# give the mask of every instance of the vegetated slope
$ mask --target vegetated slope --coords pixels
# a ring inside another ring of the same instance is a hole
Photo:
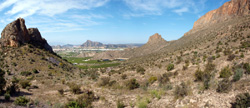
[[[57,90],[59,86],[54,85],[58,82],[61,82],[61,79],[66,80],[71,79],[74,74],[79,72],[79,69],[75,68],[72,64],[64,60],[59,56],[54,53],[51,48],[47,43],[46,40],[41,37],[40,33],[37,28],[32,28],[26,29],[25,22],[23,18],[18,18],[18,19],[7,25],[3,31],[0,41],[1,42],[0,53],[0,71],[5,72],[4,79],[7,81],[6,86],[1,85],[5,91],[1,91],[0,95],[0,107],[8,106],[13,107],[15,106],[10,102],[13,101],[19,96],[23,96],[28,97],[32,100],[40,101],[42,106],[46,100],[51,100],[56,99],[49,96],[45,93],[55,89]],[[2,93],[13,96],[9,99],[12,101],[3,101]],[[60,101],[59,99],[56,101]]]
[[[247,28],[249,19],[248,17],[250,14],[250,0],[232,0],[228,2],[227,2],[222,6],[219,8],[211,11],[207,13],[195,22],[193,28],[189,32],[185,33],[183,37],[177,40],[178,41],[171,42],[171,44],[164,48],[159,51],[164,52],[170,52],[181,49],[186,48],[193,46],[198,45],[212,39],[216,40],[215,37],[217,38],[221,38],[221,36],[218,36],[227,33],[233,33],[233,31],[237,31],[234,29],[238,29]]]
[[[109,51],[100,53],[95,55],[94,58],[95,59],[102,59],[107,58],[111,59],[118,58],[127,58],[136,57],[149,54],[159,51],[160,49],[168,45],[169,45],[170,42],[168,42],[161,37],[162,36],[157,33],[153,35],[152,35],[149,39],[147,43],[140,47],[136,48],[127,49],[123,51]]]
[[[250,64],[250,17],[248,14],[240,15],[236,14],[229,14],[234,16],[226,19],[228,20],[220,20],[215,23],[210,23],[199,28],[195,28],[186,34],[181,38],[171,43],[157,52],[152,54],[132,58],[121,66],[120,71],[124,72],[123,74],[129,75],[130,79],[135,78],[139,83],[142,89],[152,94],[149,97],[146,92],[145,94],[140,94],[140,99],[144,102],[138,101],[136,105],[139,107],[142,104],[148,107],[227,107],[232,107],[239,106],[244,107],[244,105],[249,107],[249,96],[242,93],[249,92],[250,85],[249,80]],[[237,2],[238,6],[245,6],[243,0],[233,0],[228,3],[233,3]],[[245,100],[239,96],[246,96]],[[246,4],[250,4],[248,0]],[[166,81],[168,83],[161,84]],[[143,75],[137,75],[141,73]],[[226,6],[231,6],[230,4]]]

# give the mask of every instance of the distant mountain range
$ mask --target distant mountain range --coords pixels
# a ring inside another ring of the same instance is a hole
[[[55,49],[62,48],[71,48],[75,47],[79,48],[92,49],[96,49],[98,48],[103,49],[108,48],[106,49],[119,48],[134,48],[142,46],[144,44],[104,44],[100,42],[90,41],[92,40],[88,40],[81,45],[70,45],[72,44],[60,45],[53,46],[51,47]]]
[[[165,40],[157,33],[151,36],[150,37],[147,43],[141,46],[142,47],[127,49],[123,51],[111,51],[103,52],[99,53],[94,56],[94,59],[106,59],[123,58],[127,58],[136,57],[149,54],[160,51],[163,47],[167,46],[172,42],[174,41],[169,42]]]

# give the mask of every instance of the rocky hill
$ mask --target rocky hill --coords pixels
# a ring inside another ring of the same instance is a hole
[[[101,42],[96,42],[89,40],[86,41],[86,42],[81,45],[81,47],[86,48],[95,48],[104,47],[104,44],[100,43]]]
[[[129,58],[141,56],[149,54],[156,52],[157,52],[162,48],[168,45],[169,45],[170,42],[168,42],[161,37],[162,36],[157,33],[151,36],[150,37],[147,43],[140,47],[136,48],[127,49],[123,51],[111,51],[103,52],[99,53],[94,56],[94,59],[105,59],[109,58],[107,59],[124,58]]]
[[[42,103],[40,104],[43,105],[43,98],[49,99],[48,96],[44,95],[46,91],[47,92],[57,88],[58,86],[53,85],[50,79],[58,78],[58,79],[62,78],[63,80],[66,74],[74,74],[68,71],[76,72],[75,73],[79,72],[79,69],[75,68],[72,64],[64,60],[59,56],[55,54],[50,46],[47,42],[41,35],[37,28],[31,28],[27,29],[25,23],[25,19],[19,18],[12,22],[5,27],[1,34],[1,38],[0,40],[1,44],[0,51],[0,72],[4,77],[5,83],[4,83],[1,75],[0,89],[1,87],[0,94],[0,107],[16,107],[13,101],[20,96],[31,96],[30,99],[39,98],[38,100]],[[2,101],[5,99],[1,96],[4,94],[7,94],[11,96],[8,101]],[[42,107],[50,107],[46,105]],[[15,82],[11,81],[15,80]]]
[[[194,29],[205,26],[209,26],[209,25],[223,21],[234,18],[234,17],[241,16],[249,15],[250,13],[250,4],[249,0],[233,0],[228,2],[227,2],[222,6],[219,8],[215,10],[213,10],[207,13],[195,22],[193,28]]]
[[[10,44],[14,47],[2,47],[0,50],[0,78],[1,82],[0,95],[0,107],[16,107],[17,104],[24,103],[30,107],[53,107],[57,108],[64,107],[68,108],[73,107],[115,108],[164,108],[168,107],[173,108],[245,108],[250,107],[250,81],[249,77],[250,73],[250,15],[244,15],[233,13],[234,17],[214,23],[206,23],[210,26],[195,27],[181,38],[175,41],[167,42],[158,34],[151,36],[146,44],[139,48],[130,49],[120,52],[108,52],[100,56],[115,57],[131,57],[129,60],[121,62],[120,66],[94,69],[85,69],[79,70],[75,69],[69,64],[56,55],[48,51],[37,48],[32,44],[27,44],[24,39],[20,39],[21,46],[17,47],[20,44]],[[17,95],[12,95],[8,102],[8,93],[12,93],[16,83],[20,88],[20,93]],[[239,3],[243,2],[249,4],[250,0],[233,0],[227,3],[238,2],[235,9],[245,6]],[[4,75],[8,85],[4,89],[2,86],[4,81],[2,77]],[[223,5],[225,9],[229,9],[232,5]],[[224,15],[217,18],[223,20]],[[2,70],[6,71],[5,76]],[[27,98],[19,97],[17,96],[24,96]],[[98,61],[93,63],[99,63]]]
[[[2,46],[5,47],[9,46],[12,47],[20,47],[22,45],[27,44],[31,44],[37,47],[44,49],[48,51],[53,52],[53,51],[50,45],[48,45],[47,41],[43,38],[42,38],[40,33],[38,29],[36,28],[31,28],[27,29],[25,24],[25,20],[21,18],[18,18],[18,19],[12,22],[5,27],[1,34],[1,39],[0,41]]]
[[[250,1],[248,0],[232,0],[228,2],[227,2],[224,4],[219,8],[211,11],[207,13],[196,21],[194,24],[193,29],[188,32],[185,34],[183,35],[185,36],[189,34],[194,32],[199,31],[204,27],[209,26],[213,24],[219,23],[234,18],[241,16],[243,16],[242,17],[250,14]]]

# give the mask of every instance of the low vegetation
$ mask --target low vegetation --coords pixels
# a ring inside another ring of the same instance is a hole
[[[175,98],[178,98],[176,99],[181,98],[182,98],[188,95],[188,87],[186,83],[182,82],[181,84],[176,86],[174,92]]]
[[[232,108],[246,108],[250,107],[250,97],[249,93],[241,93],[237,95],[236,94],[235,100],[236,101],[232,103]]]
[[[91,91],[86,91],[88,92],[84,93],[81,95],[75,100],[70,101],[66,104],[66,108],[91,108],[92,106],[92,102],[96,99],[93,92]]]
[[[126,86],[127,86],[129,90],[132,90],[140,87],[140,84],[135,80],[137,79],[131,79],[127,82]]]
[[[75,83],[69,83],[68,86],[70,87],[70,91],[75,94],[80,94],[81,90],[81,86]]]
[[[217,92],[222,93],[228,93],[232,88],[232,83],[227,79],[222,79],[224,80],[220,81],[216,90]]]
[[[227,66],[223,68],[220,73],[220,78],[229,78],[232,74],[231,68],[228,66]]]
[[[23,106],[27,106],[27,105],[30,100],[23,96],[19,96],[19,97],[15,99],[14,103],[17,105]]]
[[[170,71],[174,69],[174,64],[171,64],[171,63],[167,65],[167,71]]]

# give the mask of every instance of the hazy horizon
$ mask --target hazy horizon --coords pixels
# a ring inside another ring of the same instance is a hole
[[[156,1],[144,0],[82,0],[75,1],[67,0],[62,1],[56,0],[52,1],[42,0],[25,0],[21,1],[15,0],[0,0],[0,7],[1,21],[0,30],[2,31],[7,24],[22,16],[26,21],[27,28],[35,27],[39,29],[43,37],[51,44],[57,43],[78,45],[83,43],[87,40],[97,41],[105,44],[109,44],[146,43],[151,35],[158,33],[167,41],[176,40],[183,36],[183,34],[189,31],[193,27],[193,23],[201,16],[210,11],[219,7],[228,0],[216,1],[218,0],[160,0]]]

